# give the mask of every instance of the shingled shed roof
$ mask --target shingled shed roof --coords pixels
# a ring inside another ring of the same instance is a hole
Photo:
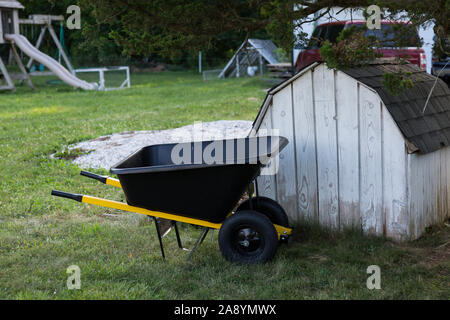
[[[443,80],[438,79],[425,111],[422,113],[429,94],[437,78],[412,64],[398,61],[394,59],[383,58],[378,59],[367,66],[359,68],[352,68],[340,70],[356,80],[370,87],[376,91],[391,114],[407,141],[413,144],[412,152],[418,150],[422,153],[429,153],[450,145],[450,90]],[[415,86],[406,90],[400,95],[392,96],[382,84],[384,73],[399,72],[410,73]],[[253,124],[253,131],[257,130],[274,94],[279,91],[311,69],[315,68],[321,62],[316,62],[301,70],[292,77],[270,89]]]
[[[341,71],[372,88],[377,92],[399,127],[406,139],[412,143],[419,149],[421,153],[427,153],[435,151],[445,146],[450,146],[450,89],[442,80],[438,79],[424,113],[423,110],[428,96],[437,78],[428,74],[423,70],[409,63],[399,63],[382,59],[362,68],[354,68],[342,70]],[[389,93],[382,83],[384,73],[390,72],[394,73],[399,71],[405,73],[411,73],[411,78],[414,83],[414,87],[406,90],[401,94],[394,96]]]

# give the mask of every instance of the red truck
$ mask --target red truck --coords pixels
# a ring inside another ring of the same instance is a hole
[[[412,24],[407,22],[397,22],[385,20],[381,22],[381,30],[365,30],[365,36],[374,36],[383,43],[383,47],[374,49],[383,54],[383,57],[394,57],[398,56],[418,66],[423,69],[426,69],[426,58],[424,50],[420,47],[420,38],[416,29],[411,26],[411,32],[408,32],[408,37],[403,34],[402,39],[403,47],[394,47],[394,43],[395,33],[393,25],[398,24]],[[306,49],[299,53],[296,63],[296,72],[314,62],[322,60],[319,51],[320,46],[324,41],[328,40],[333,43],[336,43],[337,38],[342,30],[349,28],[352,26],[363,27],[366,21],[362,20],[355,20],[351,21],[341,21],[321,24],[315,28],[308,45]]]

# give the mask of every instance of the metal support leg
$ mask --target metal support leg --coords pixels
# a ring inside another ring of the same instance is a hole
[[[99,86],[98,90],[105,90],[105,83],[104,72],[101,68],[99,71]]]
[[[256,199],[256,207],[259,208],[259,195],[258,182],[256,177],[254,180],[255,193]]]
[[[131,83],[130,82],[130,70],[128,66],[126,70],[126,74],[127,80],[126,79],[127,83],[127,87],[130,88]]]
[[[209,228],[208,228],[205,233],[204,233],[202,238],[201,239],[200,244],[203,243],[203,242],[207,235],[209,231]]]
[[[172,225],[173,225],[175,230],[177,242],[178,243],[178,247],[182,250],[187,251],[191,251],[188,249],[183,247],[180,236],[178,228],[176,221],[172,221]]]
[[[191,259],[192,255],[194,252],[196,248],[205,234],[208,230],[209,229],[208,227],[204,227],[194,246],[191,250],[191,251],[187,259],[188,262]]]
[[[252,197],[251,184],[249,184],[248,189],[247,193],[248,191],[249,202],[250,210],[253,210],[253,204]]]
[[[159,227],[157,218],[153,217],[157,233],[160,246],[161,252],[163,259],[165,259],[165,255],[163,245],[162,239]]]

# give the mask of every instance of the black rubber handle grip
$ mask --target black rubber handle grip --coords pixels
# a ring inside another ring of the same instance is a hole
[[[106,184],[107,178],[109,177],[105,176],[99,175],[89,172],[86,171],[82,171],[81,170],[80,175],[94,179]]]
[[[54,190],[52,190],[51,195],[54,196],[71,199],[80,202],[82,202],[83,195],[79,194],[68,193],[60,191]]]

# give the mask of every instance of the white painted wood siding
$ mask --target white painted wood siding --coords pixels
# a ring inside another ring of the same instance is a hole
[[[407,240],[409,231],[407,180],[408,169],[406,145],[400,130],[383,103],[381,107],[382,113],[382,119],[383,171],[383,218],[384,232],[387,237],[399,240]]]
[[[338,170],[337,141],[335,93],[334,72],[329,70],[323,63],[312,71],[314,99],[316,135],[317,180],[319,205],[319,224],[336,229],[339,225],[339,209]]]
[[[360,146],[359,150],[360,162],[360,210],[362,229],[367,232],[373,234],[382,234],[383,230],[383,217],[382,213],[383,201],[383,183],[382,179],[383,175],[383,154],[381,122],[381,102],[376,93],[362,85],[359,85],[359,134]],[[386,143],[391,143],[387,140]]]
[[[314,102],[313,98],[312,73],[308,72],[293,83],[293,87],[294,121],[296,138],[295,145],[296,154],[297,196],[298,206],[300,218],[318,222],[318,204],[317,181],[316,150],[315,117]]]
[[[268,175],[264,174],[264,170],[263,168],[262,173],[258,178],[258,191],[259,195],[270,198],[277,201],[276,182],[275,175]],[[271,110],[268,110],[262,122],[258,132],[262,136],[269,135],[271,134],[272,124]],[[268,166],[271,164],[269,162]],[[275,160],[270,160],[273,161]]]
[[[409,221],[408,226],[410,230],[410,237],[414,239],[417,238],[425,232],[426,227],[444,221],[450,217],[449,209],[450,207],[450,148],[448,147],[425,155],[417,153],[408,155],[408,174],[409,200],[408,204],[409,214]]]
[[[293,120],[292,91],[292,86],[289,85],[277,93],[273,98],[273,104],[277,108],[271,108],[272,116],[272,123],[273,129],[279,130],[279,134],[289,140],[289,144],[282,150],[279,156],[279,165],[278,172],[276,176],[277,190],[277,196],[278,202],[282,203],[284,209],[291,214],[292,218],[299,219],[299,215],[297,201],[297,185],[295,173],[296,171],[295,138]]]
[[[339,204],[340,224],[341,228],[360,226],[359,179],[360,175],[359,164],[359,117],[358,102],[359,85],[355,80],[342,72],[338,72],[336,76],[336,96],[337,118],[338,150],[339,172]]]

